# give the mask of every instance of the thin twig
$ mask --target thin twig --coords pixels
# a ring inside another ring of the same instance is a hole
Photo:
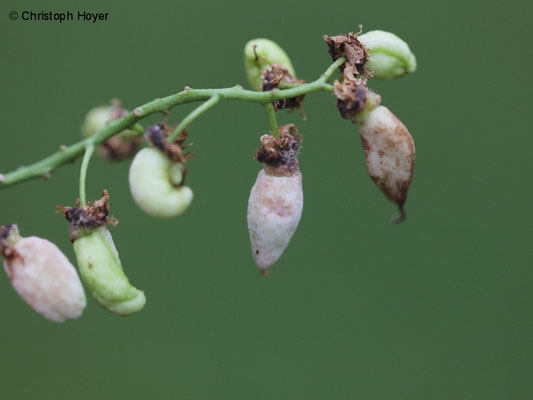
[[[168,141],[174,142],[182,131],[186,129],[189,124],[193,122],[196,118],[211,108],[219,102],[221,98],[219,94],[215,94],[215,95],[195,109],[182,120],[179,124],[174,130],[168,138]]]
[[[279,135],[278,130],[278,126],[275,107],[272,103],[268,103],[264,105],[267,111],[271,128],[271,133],[274,137],[278,137]]]

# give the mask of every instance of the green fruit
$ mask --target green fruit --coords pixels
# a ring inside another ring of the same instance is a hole
[[[119,315],[130,315],[143,309],[146,301],[144,293],[131,285],[123,270],[118,253],[110,233],[104,226],[92,230],[75,240],[73,245],[76,256],[81,277],[98,304],[109,311]]]
[[[373,77],[382,80],[388,80],[402,76],[415,71],[417,66],[415,55],[411,51],[407,43],[394,34],[385,31],[375,30],[361,35],[357,38],[370,50],[370,60],[367,64],[368,69],[373,72]]]
[[[185,211],[193,200],[193,192],[189,187],[182,185],[183,181],[183,165],[179,163],[175,163],[170,160],[160,151],[154,148],[145,148],[137,153],[130,167],[129,176],[129,183],[131,192],[135,202],[143,211],[152,216],[158,218],[171,218],[179,215]]]
[[[287,69],[292,76],[295,76],[295,71],[289,58],[285,51],[276,43],[268,39],[259,38],[251,40],[245,45],[244,52],[245,69],[248,80],[253,90],[262,91],[262,82],[261,75],[264,68],[273,64],[277,64]]]

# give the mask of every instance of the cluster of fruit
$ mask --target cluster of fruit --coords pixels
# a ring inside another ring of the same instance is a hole
[[[367,88],[368,78],[391,79],[416,70],[416,61],[407,44],[395,35],[381,31],[372,31],[363,35],[359,33],[324,37],[332,57],[340,69],[342,80],[326,86],[336,95],[338,109],[342,117],[360,125],[359,132],[369,175],[388,198],[398,204],[401,214],[396,223],[405,217],[404,205],[413,174],[415,156],[413,140],[406,128],[381,102],[381,97]],[[265,275],[284,252],[299,223],[303,207],[302,175],[299,168],[298,153],[302,137],[293,123],[279,126],[275,123],[271,132],[260,137],[260,145],[255,157],[263,165],[249,196],[247,217],[253,257],[260,271]],[[149,215],[159,218],[175,218],[187,209],[193,198],[193,192],[185,183],[186,172],[185,163],[193,154],[186,152],[187,131],[178,132],[165,121],[146,128],[144,136],[147,146],[139,151],[142,140],[137,130],[128,128],[99,145],[98,153],[107,159],[123,159],[135,154],[129,170],[129,185],[134,202]],[[52,242],[36,237],[21,237],[16,225],[0,226],[0,253],[4,258],[4,266],[15,290],[30,306],[50,320],[61,322],[81,316],[86,303],[85,294],[78,274],[65,255]],[[73,207],[59,208],[69,222],[69,230],[82,280],[99,305],[117,315],[128,315],[142,310],[146,301],[144,292],[131,285],[122,268],[119,255],[107,226],[116,222],[109,214],[110,208],[108,191],[104,191],[101,199],[85,204],[84,198]],[[306,83],[298,78],[287,54],[275,43],[266,39],[254,39],[245,46],[245,68],[250,84],[255,91],[281,90]],[[83,136],[90,137],[103,129],[109,122],[122,118],[127,112],[117,101],[110,106],[98,107],[89,112],[82,126]],[[304,95],[274,101],[271,105],[274,115],[277,110],[301,107]]]

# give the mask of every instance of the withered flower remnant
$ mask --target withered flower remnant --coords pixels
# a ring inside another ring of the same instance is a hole
[[[323,38],[329,48],[329,53],[334,61],[341,57],[346,57],[346,62],[340,66],[341,70],[348,66],[353,66],[355,75],[361,75],[361,77],[366,78],[371,75],[366,66],[368,59],[368,52],[365,46],[358,40],[359,33],[350,33],[333,36],[324,35]]]
[[[282,82],[304,84],[306,81],[298,79],[291,75],[287,69],[277,64],[273,64],[272,66],[265,68],[261,76],[263,83],[263,91],[270,91],[279,88]],[[305,95],[300,95],[300,96],[284,99],[274,101],[274,105],[275,109],[284,109],[301,108],[301,102],[305,99]]]
[[[354,123],[358,123],[365,110],[374,105],[377,100],[379,105],[379,96],[371,92],[366,86],[366,80],[362,79],[356,77],[354,67],[349,65],[344,68],[343,75],[344,78],[342,83],[337,80],[334,83],[334,93],[337,99],[336,104],[342,118],[349,119]]]

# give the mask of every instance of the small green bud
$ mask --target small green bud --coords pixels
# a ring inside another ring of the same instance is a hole
[[[171,218],[177,216],[185,211],[192,201],[193,197],[193,192],[189,187],[183,185],[184,171],[183,163],[175,163],[159,150],[155,148],[145,148],[137,153],[131,165],[129,173],[129,183],[131,192],[135,202],[141,209],[151,216],[159,218]]]
[[[98,146],[97,154],[101,157],[107,160],[122,160],[127,158],[136,152],[142,142],[137,131],[131,129],[122,130],[118,135],[113,136]],[[121,107],[119,101],[115,100],[113,106],[101,106],[91,109],[87,114],[81,128],[82,136],[86,138],[95,134],[106,126],[106,124],[125,115],[127,111]]]
[[[105,127],[107,123],[121,116],[127,112],[115,104],[112,106],[99,106],[92,109],[88,112],[82,125],[81,130],[82,136],[86,138],[93,135]],[[119,136],[124,139],[138,136],[138,133],[133,130],[128,130],[128,129],[121,132]]]
[[[112,106],[100,106],[92,109],[88,112],[83,123],[82,122],[81,132],[83,137],[89,137],[93,135],[104,127],[110,119],[112,111]]]
[[[261,76],[264,69],[273,64],[277,64],[287,69],[292,76],[296,76],[293,66],[286,52],[276,43],[268,39],[252,39],[245,45],[244,52],[245,69],[248,80],[253,90],[262,91],[263,83]]]
[[[392,33],[379,30],[374,30],[361,35],[357,38],[370,50],[370,60],[367,64],[368,69],[373,72],[373,77],[382,80],[388,80],[402,76],[415,71],[417,65],[415,56],[411,51],[407,43]]]
[[[82,278],[95,299],[102,307],[118,315],[129,315],[143,309],[146,301],[144,293],[131,285],[123,270],[119,256],[110,233],[103,225],[95,229],[89,231],[75,240],[73,245]]]

